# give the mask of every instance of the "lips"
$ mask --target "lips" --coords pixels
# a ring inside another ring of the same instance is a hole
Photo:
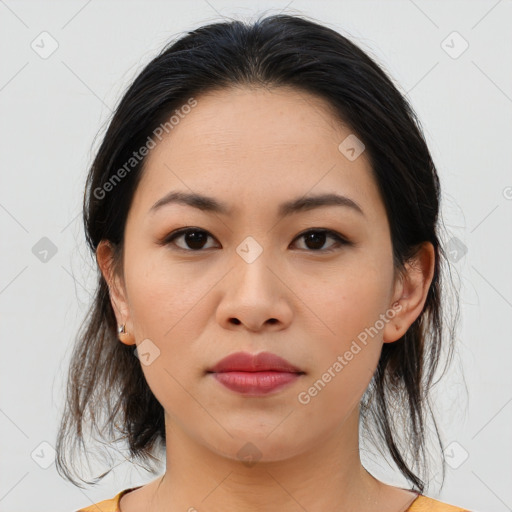
[[[248,396],[262,396],[280,390],[300,378],[305,372],[279,356],[268,352],[263,352],[256,355],[252,355],[246,352],[238,352],[228,356],[220,361],[207,372],[214,376],[216,381],[232,391]]]
[[[214,366],[207,371],[216,373],[225,372],[260,372],[269,371],[293,373],[304,373],[304,372],[286,360],[274,354],[267,352],[262,352],[255,355],[245,352],[238,352],[232,354],[221,360]]]

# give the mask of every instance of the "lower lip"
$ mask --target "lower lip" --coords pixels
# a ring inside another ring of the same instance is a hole
[[[267,371],[255,372],[232,371],[228,372],[212,373],[217,381],[233,391],[243,394],[257,396],[267,394],[282,388],[296,381],[302,374],[286,372]]]

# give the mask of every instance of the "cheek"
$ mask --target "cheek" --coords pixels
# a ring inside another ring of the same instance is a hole
[[[151,257],[141,251],[127,258],[125,276],[129,299],[130,313],[140,355],[149,352],[149,363],[141,356],[141,367],[148,385],[155,396],[169,414],[174,415],[173,411],[182,411],[190,407],[191,399],[187,391],[191,384],[204,369],[201,365],[203,359],[194,352],[194,341],[200,338],[206,319],[203,303],[205,294],[209,288],[201,279],[191,279],[190,275],[176,267],[171,269],[169,262],[159,257]]]
[[[311,280],[304,294],[305,302],[317,315],[318,319],[325,327],[325,332],[330,334],[329,338],[337,348],[349,341],[367,328],[373,326],[378,319],[380,314],[385,312],[387,305],[391,280],[391,272],[383,265],[376,267],[361,260],[357,265],[348,265],[341,269],[335,269],[328,278],[320,283]]]
[[[322,328],[322,335],[317,338],[310,360],[314,360],[313,368],[300,391],[298,401],[308,412],[308,418],[320,418],[318,428],[327,428],[344,420],[361,399],[376,369],[382,348],[382,331],[374,328],[383,310],[383,296],[380,283],[367,275],[366,279],[346,280],[336,285],[332,285],[328,294],[323,294],[322,299],[315,304],[321,314],[322,322],[330,328]],[[326,409],[331,412],[326,416]]]
[[[163,343],[176,338],[175,333],[187,327],[189,331],[197,324],[190,322],[188,316],[200,302],[211,285],[207,280],[198,278],[190,275],[190,270],[182,266],[175,264],[171,265],[170,260],[166,259],[164,250],[158,250],[151,254],[152,251],[132,253],[131,258],[126,260],[126,280],[128,293],[130,300],[130,310],[136,330],[146,337],[153,337]]]
[[[328,382],[328,386],[337,400],[349,400],[351,396],[358,397],[363,393],[375,370],[382,348],[382,335],[384,324],[381,319],[386,311],[392,272],[386,265],[373,265],[361,258],[357,265],[347,265],[344,269],[334,272],[326,285],[315,285],[309,289],[307,295],[312,301],[307,305],[316,313],[321,330],[318,334],[319,338],[316,343],[314,373],[311,380],[320,379],[322,384]],[[323,398],[328,399],[329,393]]]

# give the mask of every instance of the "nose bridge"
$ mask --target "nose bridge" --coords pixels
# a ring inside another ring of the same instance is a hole
[[[268,288],[274,288],[272,281],[276,278],[269,268],[273,259],[272,251],[268,247],[264,247],[264,241],[262,235],[259,242],[254,236],[247,236],[236,248],[234,262],[235,267],[234,272],[237,283],[236,289],[244,294],[261,293],[263,292],[262,287],[267,291],[272,291]]]

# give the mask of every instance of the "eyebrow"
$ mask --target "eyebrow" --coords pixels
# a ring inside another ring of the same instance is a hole
[[[333,193],[326,193],[318,195],[300,197],[283,203],[279,206],[278,215],[281,218],[286,217],[299,212],[312,210],[317,208],[329,206],[339,206],[352,209],[363,216],[365,215],[361,207],[353,200],[345,196]],[[198,209],[202,211],[230,215],[230,210],[226,204],[220,202],[214,198],[196,193],[192,193],[177,191],[171,191],[155,203],[150,209],[148,213],[153,214],[165,205],[174,204],[184,204]]]

